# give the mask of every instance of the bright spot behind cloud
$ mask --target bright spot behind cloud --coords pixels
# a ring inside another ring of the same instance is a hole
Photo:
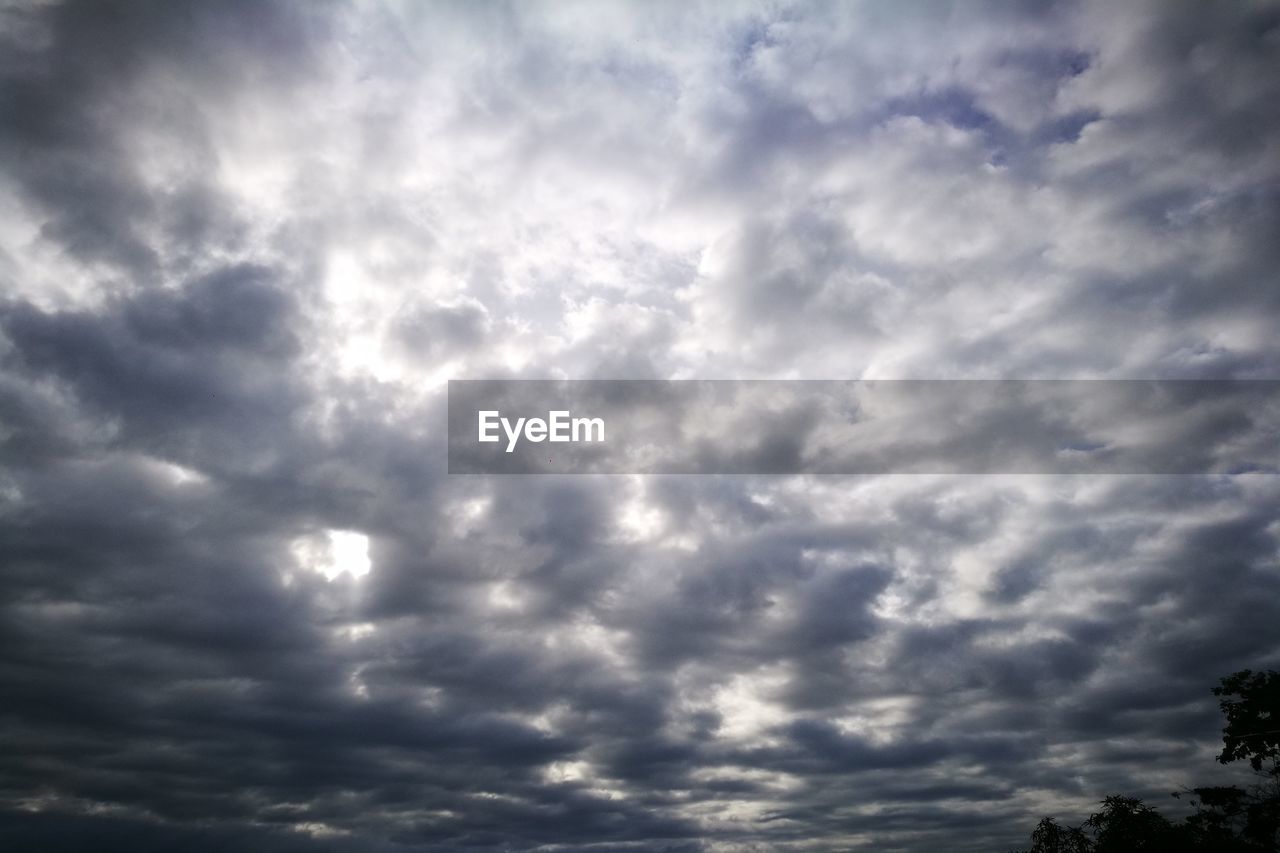
[[[352,531],[330,529],[320,533],[299,537],[294,543],[292,549],[295,557],[303,568],[320,573],[331,581],[345,572],[355,579],[368,574],[372,566],[368,552],[369,540],[366,535]]]

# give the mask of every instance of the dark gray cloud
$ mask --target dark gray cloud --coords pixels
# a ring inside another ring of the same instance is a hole
[[[1273,476],[451,477],[446,472],[446,378],[1275,378],[1278,7],[1274,4],[655,4],[31,3],[0,9],[0,785],[0,840],[9,849],[354,851],[465,850],[722,851],[843,849],[991,851],[1018,846],[1041,813],[1081,816],[1105,792],[1151,796],[1216,778],[1213,681],[1234,668],[1280,666],[1276,570],[1280,486]]]

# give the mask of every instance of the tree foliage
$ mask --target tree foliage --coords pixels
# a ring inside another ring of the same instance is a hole
[[[1256,672],[1244,670],[1221,679],[1221,685],[1212,689],[1215,696],[1222,697],[1219,705],[1227,720],[1223,731],[1224,747],[1218,759],[1223,764],[1246,759],[1254,770],[1275,777],[1280,774],[1280,671]]]
[[[1245,760],[1261,780],[1247,789],[1234,786],[1210,786],[1190,789],[1173,797],[1187,796],[1194,812],[1182,822],[1173,823],[1140,799],[1112,794],[1100,802],[1100,808],[1078,827],[1064,826],[1051,817],[1043,818],[1031,834],[1032,846],[1027,853],[1139,853],[1144,850],[1165,853],[1277,853],[1280,849],[1280,672],[1243,670],[1223,678],[1213,692],[1227,721],[1223,729],[1224,748],[1218,758],[1223,764]]]

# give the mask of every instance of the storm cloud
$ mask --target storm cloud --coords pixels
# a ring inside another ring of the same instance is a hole
[[[1265,472],[1188,476],[450,476],[446,468],[447,379],[1280,379],[1280,4],[1258,3],[705,3],[149,2],[5,3],[0,16],[0,835],[10,849],[350,851],[559,850],[1003,850],[1019,845],[1042,813],[1081,817],[1106,792],[1150,797],[1232,773],[1213,766],[1219,721],[1208,687],[1233,669],[1280,667],[1280,480]]]

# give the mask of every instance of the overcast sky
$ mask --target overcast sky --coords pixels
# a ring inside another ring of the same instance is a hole
[[[1104,793],[1133,793],[1167,809],[1178,786],[1237,777],[1214,764],[1220,721],[1209,687],[1233,669],[1280,667],[1280,479],[1275,476],[451,477],[445,473],[445,381],[451,378],[1280,378],[1280,5],[1273,2],[371,3],[2,3],[0,18],[0,837],[9,849],[345,851],[1003,851],[1022,843],[1041,814],[1080,819]]]

